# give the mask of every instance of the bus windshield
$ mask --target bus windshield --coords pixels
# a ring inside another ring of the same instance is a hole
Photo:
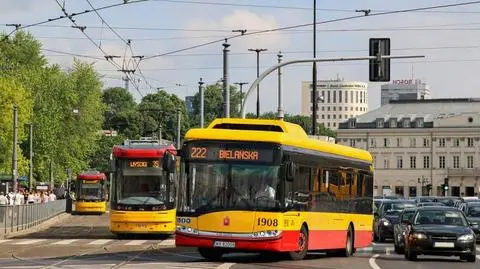
[[[104,195],[104,185],[103,187],[104,182],[102,181],[98,181],[90,183],[82,183],[80,180],[80,187],[77,196],[78,196],[77,200],[96,201],[100,201],[105,200]]]
[[[185,208],[187,212],[196,213],[203,213],[211,211],[232,210],[278,210],[280,207],[279,188],[280,184],[279,175],[279,166],[229,163],[221,162],[223,163],[189,163],[189,168],[186,175],[188,184],[186,197],[190,204]]]

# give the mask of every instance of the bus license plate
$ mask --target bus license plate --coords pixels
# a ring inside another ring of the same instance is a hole
[[[235,242],[218,241],[214,241],[213,247],[226,248],[235,248]]]

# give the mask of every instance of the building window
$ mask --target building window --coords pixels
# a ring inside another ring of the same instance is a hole
[[[330,123],[329,121],[327,124],[327,125],[329,128],[331,124]]]
[[[415,169],[416,167],[416,156],[410,156],[410,168]]]
[[[345,91],[345,103],[348,103],[348,93],[349,92]]]
[[[360,92],[360,103],[363,103],[363,92]]]
[[[356,143],[355,145],[355,139],[350,139],[350,147],[355,147]]]
[[[321,116],[322,119],[325,119],[325,115],[323,113]]]
[[[359,95],[358,97],[359,94],[358,93],[360,92],[356,91],[355,92],[355,103],[359,104],[358,103],[359,99],[358,101],[359,97],[358,99]]]
[[[439,147],[445,147],[445,146],[446,142],[445,144],[446,139],[444,138],[440,138],[439,141]]]
[[[328,105],[327,110],[328,111],[330,111],[330,107]]]
[[[325,111],[325,107],[322,106],[322,109],[320,110]]]
[[[428,142],[430,142],[428,138],[423,138],[423,146],[425,147],[429,147],[430,145],[430,143]]]
[[[332,91],[333,97],[333,103],[336,103],[336,91]]]
[[[473,168],[474,158],[474,156],[467,156],[467,168]]]
[[[333,117],[333,119],[336,119],[336,114],[334,114]]]
[[[331,99],[331,92],[329,91],[327,91],[327,103],[328,103],[332,102],[330,101]]]
[[[410,121],[408,119],[404,119],[403,122],[403,127],[405,128],[409,128],[410,126]]]
[[[382,119],[377,119],[377,128],[383,128],[384,127],[384,123]]]
[[[332,107],[334,112],[335,110],[336,112],[336,107],[335,106]]]
[[[340,113],[339,118],[340,119],[342,119],[342,115]]]
[[[371,138],[370,141],[371,148],[372,147],[376,147],[376,139],[375,138]]]
[[[410,147],[414,148],[415,146],[416,148],[416,138],[410,138]]]
[[[333,127],[336,127],[336,122],[334,122],[333,125]]]
[[[385,138],[383,139],[384,147],[388,147],[389,145],[389,139],[387,138]]]
[[[338,94],[339,94],[339,98],[337,99],[339,99],[339,103],[342,103],[342,93],[344,93],[340,90]]]
[[[353,111],[353,107],[350,107],[350,111]]]
[[[395,186],[395,195],[402,197],[404,197],[404,187],[402,186]]]
[[[358,107],[355,107],[355,110],[358,111]]]
[[[327,115],[327,119],[330,119],[330,115]]]
[[[453,147],[459,147],[460,145],[460,139],[458,138],[454,138],[453,141]]]
[[[472,138],[467,138],[467,146],[470,147],[474,147],[474,139]]]
[[[402,145],[402,143],[401,138],[398,138],[396,139],[397,143],[397,147],[401,147]]]
[[[397,168],[402,169],[403,167],[403,157],[401,156],[397,156]]]
[[[385,169],[389,169],[389,160],[390,159],[386,158],[384,160],[384,167]]]
[[[458,168],[456,169],[460,168],[460,157],[458,156],[453,156],[453,168]]]
[[[347,111],[348,111],[348,107],[345,107],[344,110]]]
[[[444,170],[445,166],[445,156],[439,156],[439,168],[443,168]]]
[[[423,159],[423,168],[430,168],[430,156],[424,156]]]
[[[348,115],[345,114],[344,116],[346,116],[343,118],[348,119]]]
[[[342,107],[341,106],[337,108],[339,109],[337,110],[342,111]]]
[[[324,98],[325,98],[325,92],[326,91],[322,90],[322,94],[321,97]]]

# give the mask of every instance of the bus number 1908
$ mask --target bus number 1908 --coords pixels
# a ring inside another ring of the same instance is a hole
[[[276,219],[261,218],[257,218],[257,226],[278,226],[278,220]]]

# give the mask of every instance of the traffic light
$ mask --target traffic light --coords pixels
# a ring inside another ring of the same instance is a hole
[[[384,59],[380,56],[390,56],[390,38],[370,38],[369,43],[369,56],[374,56],[378,58],[374,59],[369,59],[369,80],[373,82],[385,82],[390,81],[390,59]]]
[[[446,191],[448,191],[449,187],[449,179],[447,176],[444,180],[443,189]]]

